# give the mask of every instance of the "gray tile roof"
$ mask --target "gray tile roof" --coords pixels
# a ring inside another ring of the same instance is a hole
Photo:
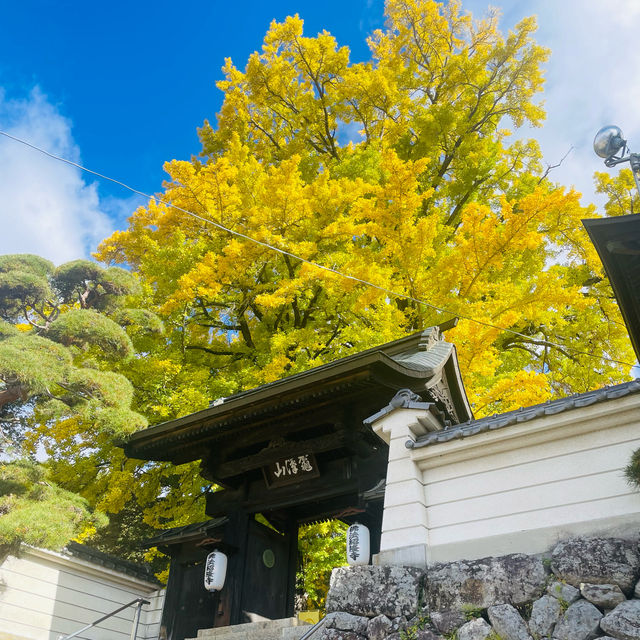
[[[480,433],[504,428],[512,425],[529,421],[539,417],[549,416],[598,403],[619,398],[640,392],[640,378],[632,381],[562,398],[537,405],[462,423],[439,431],[432,432],[420,437],[414,442],[410,440],[406,443],[407,448],[420,448],[435,444],[468,437]]]
[[[66,546],[67,552],[71,555],[92,564],[99,565],[111,570],[116,571],[150,582],[160,584],[154,575],[152,568],[148,565],[137,564],[100,551],[85,545],[74,542],[69,542]]]
[[[451,343],[440,341],[434,343],[428,350],[420,349],[416,349],[391,356],[393,360],[408,369],[427,373],[432,375],[435,371],[440,369],[452,352],[453,346]]]
[[[201,522],[160,531],[153,538],[145,540],[141,546],[145,548],[175,543],[200,537],[206,537],[213,530],[223,526],[228,522],[228,517],[220,517]]]
[[[178,464],[200,458],[203,451],[202,444],[206,440],[208,447],[214,441],[228,436],[238,424],[250,425],[258,423],[258,416],[267,416],[293,408],[297,411],[320,402],[322,397],[334,396],[337,402],[343,402],[366,389],[371,395],[365,400],[370,404],[378,403],[378,394],[391,392],[399,387],[430,388],[442,380],[439,400],[452,423],[472,416],[460,374],[455,347],[445,340],[439,327],[435,326],[405,337],[328,363],[231,396],[213,401],[208,408],[133,433],[123,445],[128,457],[149,460],[167,460]]]
[[[408,370],[430,375],[441,369],[450,356],[454,345],[445,341],[438,328],[433,326],[415,334],[344,357],[313,368],[260,386],[256,388],[238,392],[228,397],[210,401],[210,407],[219,406],[244,397],[253,395],[257,391],[280,387],[294,380],[307,377],[314,372],[329,371],[343,363],[360,361],[365,356],[376,352],[388,355],[391,360]],[[405,344],[414,344],[419,340],[416,346],[394,353],[394,349],[401,348]]]

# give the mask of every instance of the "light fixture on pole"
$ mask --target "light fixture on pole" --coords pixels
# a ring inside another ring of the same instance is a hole
[[[600,157],[604,158],[605,165],[610,168],[624,162],[629,162],[635,181],[637,189],[640,195],[640,154],[630,152],[626,141],[620,128],[611,124],[600,129],[595,136],[593,145],[595,153]]]

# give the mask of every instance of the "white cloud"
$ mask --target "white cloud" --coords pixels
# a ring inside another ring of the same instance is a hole
[[[527,130],[524,134],[539,141],[547,164],[556,164],[572,146],[574,150],[551,175],[552,180],[567,186],[574,186],[584,195],[583,204],[594,202],[601,205],[604,199],[594,193],[593,174],[595,170],[618,172],[619,168],[608,170],[592,150],[593,139],[598,129],[607,124],[616,124],[621,127],[633,151],[640,151],[640,118],[637,113],[640,102],[640,48],[637,43],[640,30],[640,2],[636,0],[530,0],[503,0],[496,3],[502,10],[501,30],[505,33],[526,15],[537,15],[539,29],[536,36],[537,42],[551,49],[551,57],[546,66],[546,84],[543,96],[547,116],[544,128]],[[463,5],[477,17],[485,13],[488,3],[484,0],[466,0]]]
[[[0,254],[13,253],[33,253],[44,256],[57,264],[70,260],[88,256],[98,242],[113,231],[113,223],[101,205],[95,183],[87,183],[79,169],[55,160],[8,138],[0,135]],[[70,121],[63,117],[37,87],[25,99],[8,99],[0,88],[0,128],[10,134],[28,141],[50,152],[76,162],[80,160],[80,153],[72,138]]]
[[[547,123],[539,137],[546,156],[551,163],[558,160],[571,145],[575,150],[558,171],[556,179],[561,182],[574,185],[585,195],[585,202],[594,201],[602,204],[602,197],[594,195],[592,177],[594,171],[608,171],[592,149],[593,138],[598,129],[604,125],[615,124],[621,127],[633,150],[640,150],[640,119],[638,115],[640,92],[637,71],[640,66],[640,49],[637,45],[640,17],[640,4],[635,0],[586,0],[563,2],[543,1],[532,3],[539,8],[540,39],[553,49],[548,68],[546,95]]]

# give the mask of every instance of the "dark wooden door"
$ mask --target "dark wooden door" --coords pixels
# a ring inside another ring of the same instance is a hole
[[[296,569],[289,566],[290,536],[281,534],[254,521],[250,523],[246,554],[242,599],[242,612],[245,622],[256,620],[257,616],[270,619],[280,619],[288,616],[288,592],[289,574]]]
[[[204,587],[204,579],[205,557],[200,561],[180,564],[180,586],[177,590],[177,600],[175,604],[172,628],[170,631],[168,640],[184,640],[184,638],[195,638],[199,629],[205,629],[214,627],[218,616],[218,594],[207,591]]]

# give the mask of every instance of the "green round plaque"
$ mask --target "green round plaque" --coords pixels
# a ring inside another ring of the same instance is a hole
[[[275,555],[272,549],[267,549],[262,553],[262,558],[264,565],[268,568],[272,568],[275,564],[276,560]]]

